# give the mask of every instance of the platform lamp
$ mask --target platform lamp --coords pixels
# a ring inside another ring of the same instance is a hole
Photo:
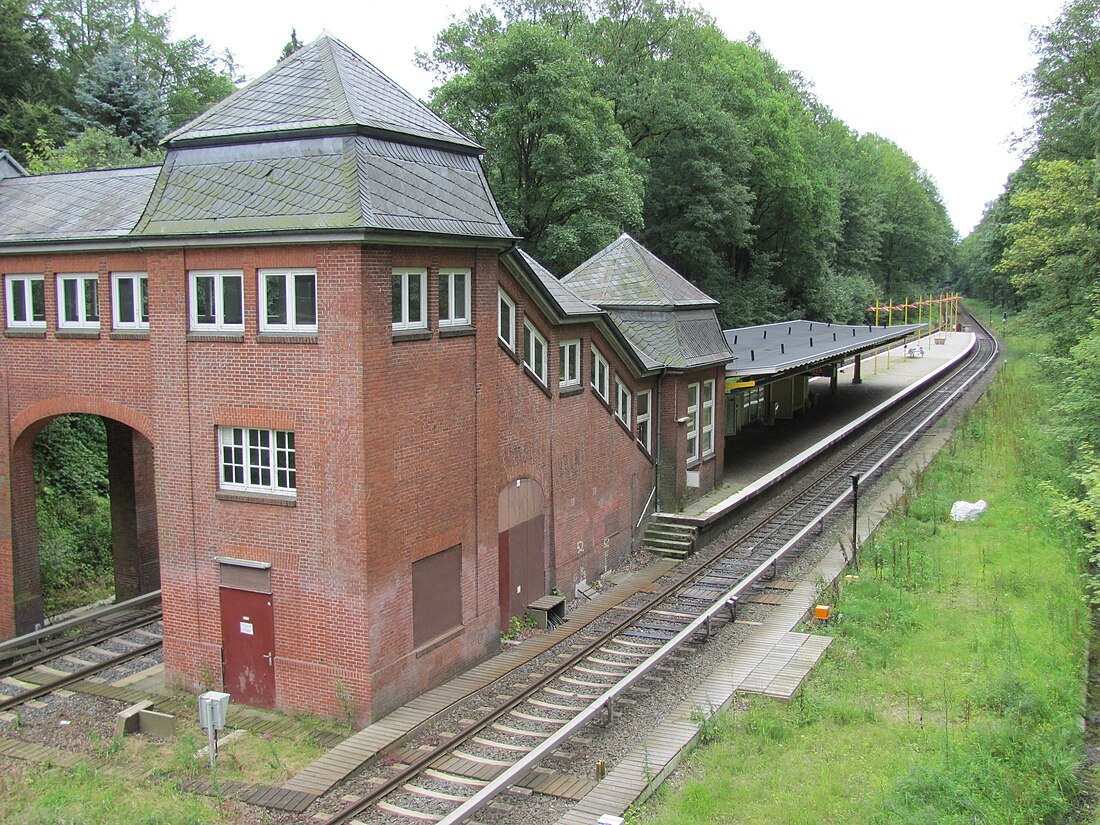
[[[861,474],[857,472],[851,473],[853,505],[852,512],[852,558],[854,567],[858,572],[859,566],[857,553],[858,501],[858,491]]]

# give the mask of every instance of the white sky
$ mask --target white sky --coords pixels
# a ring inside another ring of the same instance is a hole
[[[1020,78],[1035,65],[1029,30],[1047,24],[1059,13],[1063,0],[925,0],[921,4],[876,0],[698,0],[732,39],[744,39],[752,30],[786,68],[797,70],[814,83],[819,99],[859,133],[876,132],[896,142],[935,178],[958,232],[964,237],[980,219],[984,205],[999,194],[1008,175],[1020,163],[1008,140],[1030,123]],[[281,0],[174,0],[173,20],[175,36],[198,35],[216,50],[230,49],[246,76],[253,78],[274,66],[293,26],[304,43],[326,30],[349,45],[414,94],[426,99],[432,85],[432,76],[413,65],[415,49],[431,50],[434,36],[448,21],[483,0],[313,0],[306,6]],[[157,10],[173,7],[173,0],[160,0]]]

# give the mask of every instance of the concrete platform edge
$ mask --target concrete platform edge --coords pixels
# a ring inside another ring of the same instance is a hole
[[[822,452],[836,445],[864,425],[941,375],[957,366],[960,361],[970,353],[977,344],[977,336],[973,333],[969,333],[971,339],[969,344],[951,359],[830,435],[790,459],[721,502],[711,507],[700,516],[687,515],[680,513],[658,513],[654,515],[668,520],[701,528],[706,528],[744,503],[795,472]]]

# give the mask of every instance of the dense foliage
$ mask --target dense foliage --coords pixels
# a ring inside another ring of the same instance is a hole
[[[1070,0],[1056,19],[1033,33],[1038,63],[1028,79],[1034,124],[1022,139],[1025,150],[1021,166],[1010,178],[1003,193],[987,207],[982,222],[961,245],[957,268],[961,286],[970,294],[1022,311],[1052,338],[1047,375],[1059,400],[1056,422],[1076,464],[1073,472],[1079,482],[1077,492],[1066,500],[1066,507],[1091,531],[1093,562],[1100,560],[1100,433],[1100,294],[1097,274],[1100,261],[1098,150],[1100,146],[1100,0]]]
[[[235,89],[232,58],[228,53],[218,56],[198,37],[171,39],[168,14],[154,14],[132,0],[0,0],[0,146],[40,172],[134,164],[135,160],[119,163],[119,149],[142,163],[158,163],[160,157],[152,151],[167,131],[189,121]],[[87,140],[83,133],[90,129],[101,130],[118,140],[111,154],[81,155],[82,148],[102,145],[102,139]],[[51,151],[67,157],[65,165],[47,162]]]
[[[948,269],[955,235],[934,183],[899,146],[879,136],[856,134],[816,99],[807,80],[781,66],[758,42],[731,42],[706,14],[673,0],[501,0],[457,20],[437,35],[434,50],[419,59],[440,80],[431,102],[445,117],[486,146],[486,169],[505,217],[534,255],[562,275],[625,230],[631,232],[701,288],[721,300],[721,319],[727,326],[804,315],[835,321],[859,320],[876,296],[903,296],[939,286]]]
[[[113,574],[106,432],[101,418],[89,415],[69,415],[53,419],[37,436],[33,450],[37,503],[40,567],[47,612],[52,614],[113,594]]]

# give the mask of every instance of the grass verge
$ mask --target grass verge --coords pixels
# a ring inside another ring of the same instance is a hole
[[[1000,377],[862,551],[862,580],[843,586],[827,632],[836,637],[829,654],[788,705],[757,697],[718,719],[711,743],[692,754],[676,787],[667,787],[647,810],[631,812],[630,823],[846,823],[1059,822],[1070,816],[1078,793],[1088,623],[1075,536],[1056,522],[1044,483],[1063,476],[1062,451],[1042,430],[1048,414],[1034,361],[1013,349]],[[952,501],[982,498],[991,506],[978,522],[954,523],[947,518]]]

